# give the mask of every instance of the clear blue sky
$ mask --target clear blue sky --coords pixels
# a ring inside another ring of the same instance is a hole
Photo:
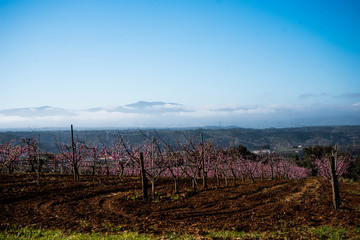
[[[313,104],[360,105],[360,1],[354,0],[323,1],[253,0],[243,1],[217,0],[157,0],[98,0],[94,1],[68,0],[0,0],[0,109],[43,106],[48,105],[56,107],[79,109],[93,107],[112,107],[136,102],[140,100],[172,102],[188,105],[252,105],[275,104],[309,105]]]

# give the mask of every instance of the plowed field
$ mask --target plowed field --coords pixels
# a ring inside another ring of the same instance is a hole
[[[209,188],[192,191],[189,180],[183,180],[180,184],[180,194],[172,194],[173,182],[169,179],[160,179],[157,183],[157,200],[145,203],[141,198],[141,187],[139,179],[134,177],[119,178],[115,176],[81,176],[80,182],[74,184],[71,176],[63,175],[42,175],[40,186],[36,184],[36,176],[30,174],[4,175],[0,176],[0,224],[3,229],[10,225],[30,226],[36,228],[60,229],[87,232],[97,231],[102,232],[113,232],[125,230],[130,230],[161,235],[171,232],[201,236],[212,230],[230,230],[261,233],[286,229],[286,236],[296,238],[303,237],[301,229],[327,225],[345,229],[360,229],[360,185],[356,183],[341,183],[341,210],[333,211],[331,203],[331,188],[329,183],[317,178],[309,178],[298,181],[274,181],[266,180],[262,181],[241,183],[235,186],[230,182],[228,187],[215,187],[215,180],[210,180]],[[349,236],[354,237],[353,232]]]

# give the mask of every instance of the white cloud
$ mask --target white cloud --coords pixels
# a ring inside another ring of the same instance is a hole
[[[168,109],[173,110],[179,109],[183,109],[183,106],[178,104],[175,104],[168,103],[161,105],[157,105],[147,106],[146,108],[150,110],[161,110],[166,109],[164,110]]]
[[[136,108],[135,107],[127,106],[123,106],[122,108],[126,110],[136,110]]]
[[[25,128],[30,127],[34,128],[53,127],[66,127],[73,124],[79,127],[119,127],[123,128],[136,127],[192,127],[214,125],[218,125],[220,121],[223,126],[260,127],[266,126],[269,127],[277,123],[273,121],[287,122],[292,123],[294,119],[314,118],[314,116],[322,116],[320,112],[320,108],[297,105],[276,105],[278,104],[252,106],[224,105],[191,106],[187,106],[172,104],[165,104],[160,106],[154,106],[154,111],[141,111],[143,110],[133,111],[122,110],[114,111],[100,108],[96,111],[92,110],[69,110],[49,113],[36,111],[33,115],[19,113],[15,116],[6,115],[6,113],[0,113],[0,123],[1,128]],[[333,109],[340,109],[331,105],[326,108],[322,107],[321,109],[331,109],[330,113],[334,113]],[[360,103],[354,103],[353,106],[359,107]],[[160,111],[164,108],[172,110],[170,111]]]
[[[0,115],[0,123],[3,124],[14,123],[26,121],[27,119],[23,117],[19,116],[12,116]]]
[[[139,116],[140,115],[139,113],[117,112],[110,112],[105,110],[101,110],[101,111],[92,112],[88,111],[78,111],[76,112],[76,116],[74,116],[75,119],[84,120],[105,120],[120,119],[124,118],[126,119],[131,118],[135,118]]]

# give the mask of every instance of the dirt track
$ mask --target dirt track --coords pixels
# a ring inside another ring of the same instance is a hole
[[[126,178],[120,179],[113,176],[82,176],[80,183],[74,184],[70,176],[48,175],[42,178],[40,188],[36,183],[34,175],[0,175],[0,223],[2,228],[12,224],[88,232],[95,231],[114,232],[125,229],[161,234],[172,231],[183,233],[194,233],[200,235],[204,232],[215,229],[220,229],[256,232],[273,231],[280,228],[300,229],[302,225],[313,226],[328,225],[347,228],[353,228],[360,225],[360,184],[341,184],[342,211],[333,211],[331,205],[331,194],[329,184],[320,179],[314,178],[309,178],[299,181],[261,181],[254,183],[244,183],[234,186],[215,188],[215,182],[211,182],[208,189],[195,192],[191,190],[189,182],[182,181],[179,195],[171,195],[172,181],[163,179],[157,183],[158,200],[154,202],[142,203],[140,193],[140,186],[138,178]]]

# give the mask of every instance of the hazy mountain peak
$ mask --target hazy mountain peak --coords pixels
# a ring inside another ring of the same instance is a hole
[[[149,108],[156,106],[164,106],[168,105],[181,106],[181,104],[174,103],[158,102],[151,102],[143,101],[139,101],[136,103],[125,105],[125,107],[138,108],[138,109]]]

